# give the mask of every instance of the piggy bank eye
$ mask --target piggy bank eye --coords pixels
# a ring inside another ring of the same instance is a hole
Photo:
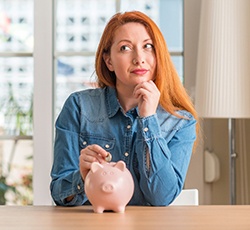
[[[110,175],[114,175],[114,172],[110,171],[112,172],[109,172]]]
[[[104,170],[102,173],[103,176],[106,176],[107,174],[106,170],[105,172]]]

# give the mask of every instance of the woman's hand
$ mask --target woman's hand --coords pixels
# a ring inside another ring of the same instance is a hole
[[[99,145],[93,144],[95,145],[90,145],[85,148],[81,150],[79,160],[79,166],[81,175],[83,180],[84,180],[86,176],[90,169],[91,165],[93,162],[97,162],[101,163],[106,162],[105,159],[108,155],[109,153],[101,147]]]
[[[150,116],[156,113],[157,105],[158,107],[160,97],[160,93],[158,89],[152,80],[148,81],[150,82],[143,82],[137,85],[134,90],[134,96],[139,100],[138,103],[139,114],[141,117],[145,117]]]

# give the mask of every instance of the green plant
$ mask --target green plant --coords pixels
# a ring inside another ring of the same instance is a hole
[[[26,95],[31,98],[25,101],[30,103],[25,106],[20,104],[20,98],[15,98],[18,97],[14,95],[13,86],[10,81],[8,84],[8,94],[3,98],[1,98],[0,105],[0,112],[4,117],[4,128],[3,133],[4,135],[9,134],[15,136],[22,136],[31,135],[33,130],[33,104],[32,95]],[[0,169],[0,205],[3,205],[7,203],[6,195],[11,194],[13,199],[13,203],[17,204],[24,204],[22,205],[32,204],[32,187],[32,172],[28,172],[22,176],[22,178],[17,180],[16,182],[8,183],[8,179],[10,174],[12,162],[8,162],[9,166],[7,172],[3,173]],[[12,154],[15,155],[15,149],[17,142],[16,140],[12,149]],[[28,160],[33,159],[30,157]]]
[[[8,82],[8,94],[3,100],[0,107],[0,111],[4,116],[5,120],[5,124],[13,124],[12,130],[8,130],[8,126],[6,132],[10,132],[15,135],[19,135],[22,136],[27,135],[32,133],[33,127],[33,95],[30,95],[30,102],[29,107],[25,109],[23,105],[21,106],[18,101],[18,100],[14,95],[13,89],[12,87],[12,83]]]
[[[30,205],[34,202],[33,201],[32,177],[33,179],[32,174],[28,174],[30,173],[22,175],[21,179],[19,182],[15,183],[12,186],[10,186],[15,188],[15,190],[8,190],[8,192],[12,192],[13,198],[12,203],[20,205]]]
[[[16,192],[16,191],[15,187],[11,186],[6,183],[6,177],[2,176],[0,176],[0,205],[4,205],[6,204],[6,200],[5,195],[8,191],[11,191]]]
[[[1,175],[0,176],[0,205],[5,205],[7,202],[12,204],[19,205],[31,205],[33,202],[33,191],[32,182],[33,178],[32,174],[32,170],[26,170],[23,174],[18,177],[13,181],[12,177],[12,183],[8,182],[8,179],[11,173],[11,169],[15,169],[11,166],[9,171],[4,174],[6,174],[5,176]],[[27,160],[31,160],[33,158],[28,156]],[[12,197],[8,199],[7,197]]]

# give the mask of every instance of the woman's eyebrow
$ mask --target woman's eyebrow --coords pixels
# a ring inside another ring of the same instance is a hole
[[[132,41],[128,39],[123,39],[117,42],[117,44],[119,44],[123,42],[133,43],[132,42]],[[146,38],[148,39],[143,40],[144,43],[150,41],[152,42],[152,39],[150,38]]]
[[[132,42],[132,41],[128,39],[123,39],[117,42],[117,44],[119,44],[123,42],[133,43]]]

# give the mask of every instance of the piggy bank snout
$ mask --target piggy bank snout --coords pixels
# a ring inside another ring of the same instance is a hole
[[[115,188],[113,184],[108,182],[107,183],[103,183],[101,187],[102,191],[106,193],[112,193],[113,192]]]

